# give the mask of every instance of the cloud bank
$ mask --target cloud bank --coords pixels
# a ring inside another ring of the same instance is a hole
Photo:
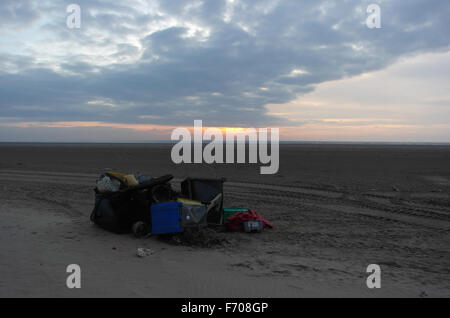
[[[442,0],[377,1],[382,10],[382,29],[370,29],[366,27],[367,6],[375,1],[222,0],[124,1],[78,0],[82,13],[80,30],[66,27],[67,5],[76,1],[23,1],[3,0],[0,5],[0,120],[11,122],[38,121],[47,122],[86,121],[131,124],[192,125],[194,119],[201,119],[209,126],[237,126],[244,127],[301,125],[301,119],[290,120],[289,116],[276,116],[265,106],[287,103],[314,90],[318,84],[384,69],[402,57],[449,50],[450,5]]]

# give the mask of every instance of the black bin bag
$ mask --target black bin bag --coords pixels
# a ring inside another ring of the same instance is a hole
[[[150,212],[150,203],[148,202],[137,200],[133,197],[113,196],[107,196],[97,193],[95,207],[91,215],[91,219],[95,224],[104,229],[118,234],[122,234],[131,232],[132,226],[136,221],[143,221],[149,224],[151,215]]]
[[[106,193],[101,193],[95,188],[95,206],[91,214],[91,221],[103,229],[119,234],[128,233],[132,231],[132,225],[136,222],[141,221],[151,225],[151,218],[150,207],[153,202],[152,190],[154,187],[167,184],[174,176],[169,175],[153,179],[144,182],[137,186],[124,189],[116,192]]]

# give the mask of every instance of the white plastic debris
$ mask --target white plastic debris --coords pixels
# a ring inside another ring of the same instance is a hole
[[[138,248],[137,251],[137,256],[142,258],[148,256],[152,255],[154,252],[153,250],[145,248]]]
[[[116,180],[112,180],[108,177],[106,176],[101,179],[97,181],[97,188],[100,193],[113,192],[117,192],[120,188],[120,182],[119,182]]]

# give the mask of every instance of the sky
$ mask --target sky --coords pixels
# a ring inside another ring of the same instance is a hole
[[[317,141],[450,142],[450,2],[440,0],[344,0],[340,1],[308,0],[137,0],[117,1],[89,0],[52,1],[42,0],[1,0],[0,5],[0,141],[48,141],[63,142],[168,140],[173,129],[179,127],[192,127],[195,120],[202,120],[205,127],[279,128],[282,140]],[[368,16],[367,7],[376,3],[381,9],[381,28],[369,28],[366,23]],[[80,28],[69,28],[67,6],[73,3],[81,7]]]

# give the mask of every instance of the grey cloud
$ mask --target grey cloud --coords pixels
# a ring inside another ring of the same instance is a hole
[[[80,1],[84,13],[83,28],[75,31],[64,28],[65,15],[59,15],[43,28],[60,41],[71,41],[87,47],[91,45],[113,45],[115,49],[107,53],[105,58],[119,59],[117,63],[101,67],[89,61],[89,55],[66,53],[72,58],[56,63],[70,74],[33,68],[33,57],[18,75],[4,72],[0,75],[0,117],[19,117],[23,120],[88,120],[131,123],[152,123],[178,125],[190,125],[194,119],[202,119],[211,125],[237,125],[242,126],[265,125],[283,125],[288,123],[265,114],[265,104],[289,102],[298,95],[311,91],[316,84],[384,68],[402,56],[448,49],[450,41],[446,33],[450,28],[448,4],[440,0],[381,1],[383,29],[370,31],[364,24],[366,17],[365,7],[374,1],[236,1],[230,14],[231,22],[222,20],[227,10],[226,1],[160,1],[157,12],[143,13],[124,2]],[[139,41],[139,47],[124,41],[127,36],[139,34],[153,21],[164,21],[169,17],[181,23],[177,26],[169,26],[150,34],[143,34]],[[211,31],[208,37],[196,36],[188,37],[190,23]],[[90,100],[106,99],[112,101],[117,107],[87,104]],[[121,64],[120,59],[131,55],[140,58],[133,64]],[[14,61],[13,56],[1,55],[0,64]],[[88,35],[97,30],[107,35],[101,38],[93,38]],[[289,75],[295,69],[303,69],[307,74]],[[58,7],[47,4],[54,15]]]
[[[37,21],[40,17],[40,11],[37,9],[38,5],[35,1],[27,0],[22,1],[12,0],[2,0],[0,3],[0,32],[4,28],[8,29],[9,31],[13,31],[15,29],[20,29],[25,28],[30,26]]]

